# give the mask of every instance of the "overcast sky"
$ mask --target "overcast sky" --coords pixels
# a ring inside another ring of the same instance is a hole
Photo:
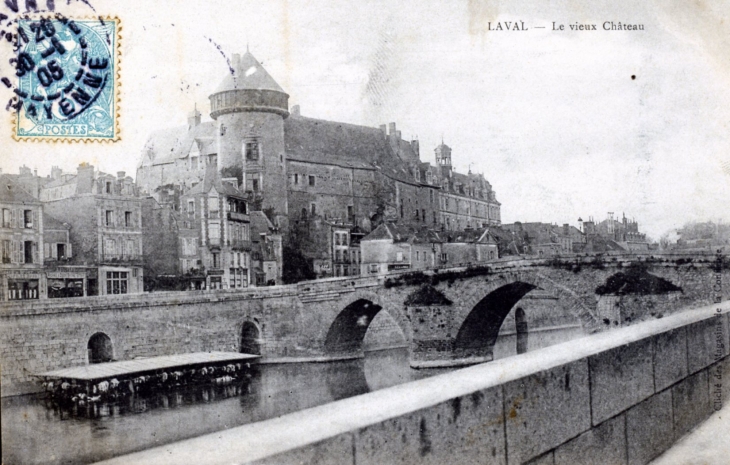
[[[290,105],[299,104],[305,116],[372,126],[395,121],[404,138],[418,137],[423,161],[433,161],[433,150],[442,138],[452,149],[456,169],[483,172],[494,188],[502,205],[502,221],[538,221],[577,224],[577,217],[603,219],[609,211],[637,218],[642,229],[654,237],[689,220],[728,219],[730,167],[730,3],[724,2],[721,10],[677,0],[647,2],[623,1],[567,2],[519,1],[293,1],[91,1],[94,11],[84,4],[56,1],[57,9],[65,14],[111,14],[122,18],[122,141],[112,144],[38,144],[13,142],[10,138],[10,115],[2,110],[7,123],[0,133],[2,171],[15,173],[23,163],[45,175],[53,164],[72,171],[83,160],[111,173],[122,169],[133,175],[150,131],[183,124],[195,104],[209,120],[209,95],[226,75],[228,65],[214,43],[228,56],[250,50],[290,96]],[[645,31],[603,31],[603,22],[643,24]],[[502,21],[524,21],[527,31],[488,31]],[[569,24],[596,24],[598,31],[570,31]],[[0,76],[11,74],[5,57],[0,67]],[[2,86],[0,96],[5,103],[11,94]],[[565,31],[552,31],[553,23],[565,25]],[[9,49],[4,43],[0,51],[6,57]]]

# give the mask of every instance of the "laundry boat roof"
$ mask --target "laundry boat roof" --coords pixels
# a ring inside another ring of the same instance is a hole
[[[78,367],[74,367],[50,371],[38,374],[35,376],[47,378],[74,379],[81,380],[96,380],[131,375],[144,372],[212,363],[249,361],[261,357],[256,355],[228,352],[201,352],[195,353],[179,354],[124,361],[101,363]]]

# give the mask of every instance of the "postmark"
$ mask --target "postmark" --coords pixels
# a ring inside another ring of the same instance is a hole
[[[118,118],[119,111],[120,59],[119,48],[121,24],[119,18],[67,18],[60,15],[51,17],[29,18],[18,19],[17,55],[11,60],[17,76],[14,130],[15,140],[52,141],[117,141],[120,137]]]

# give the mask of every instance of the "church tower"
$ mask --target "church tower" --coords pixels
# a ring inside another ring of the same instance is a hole
[[[218,169],[225,176],[242,175],[242,191],[250,192],[260,204],[262,210],[273,209],[274,214],[272,220],[278,228],[287,229],[287,177],[285,159],[284,120],[288,115],[288,96],[248,50],[243,56],[233,55],[231,66],[232,70],[209,98],[211,105],[211,118],[216,122],[218,154]]]

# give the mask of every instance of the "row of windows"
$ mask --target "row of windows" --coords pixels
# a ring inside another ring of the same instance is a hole
[[[120,226],[124,227],[129,228],[137,226],[134,220],[133,212],[129,211],[119,212],[112,210],[104,210],[104,226],[109,227],[116,227]],[[117,216],[119,216],[119,221],[117,221]]]
[[[7,264],[11,263],[18,264],[26,264],[41,263],[38,254],[38,246],[37,242],[31,241],[19,241],[3,240],[0,245],[2,257],[2,263]]]
[[[222,256],[218,251],[210,254],[210,267],[213,269],[220,269],[227,266],[232,267],[249,268],[249,256],[247,253],[237,252],[231,252]],[[228,257],[228,262],[223,264],[222,259]]]
[[[37,213],[30,209],[16,209],[2,208],[2,228],[16,228],[33,229],[35,224],[37,223]]]
[[[121,239],[105,238],[103,242],[103,255],[105,259],[110,259],[114,258],[123,259],[138,258],[141,254],[139,241],[134,239]]]
[[[334,262],[360,263],[361,258],[360,250],[335,249],[335,253]]]
[[[301,175],[297,173],[293,173],[293,181],[294,185],[300,185],[300,181],[303,186],[305,182],[312,187],[316,186],[316,177],[313,175]]]

